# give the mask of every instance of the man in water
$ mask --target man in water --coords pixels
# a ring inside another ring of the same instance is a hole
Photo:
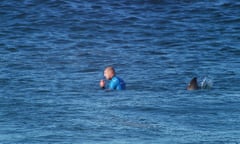
[[[108,85],[107,89],[114,90],[124,90],[125,88],[125,82],[120,78],[116,76],[115,71],[113,67],[107,67],[106,69],[105,67],[104,74],[104,78],[105,76],[106,80],[110,80],[109,84]],[[101,80],[99,84],[102,89],[105,89],[106,82],[103,80]]]

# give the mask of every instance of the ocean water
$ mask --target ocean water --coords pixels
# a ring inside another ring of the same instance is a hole
[[[6,144],[11,143],[49,143],[114,144],[130,144],[134,143],[143,144],[175,143],[179,144],[194,143],[221,144],[225,143],[236,144],[240,143],[240,113],[239,109],[240,97],[239,93],[240,71],[240,2],[236,0],[215,0],[209,1],[169,0],[121,0],[117,1],[107,0],[92,1],[88,0],[49,0],[45,1],[41,0],[2,0],[0,4],[0,87],[0,143]],[[98,87],[104,68],[109,65],[114,66],[118,76],[125,80],[127,88],[125,91],[104,91]],[[186,86],[193,77],[198,77],[199,83],[206,77],[213,83],[211,89],[205,89],[194,91],[187,91]]]

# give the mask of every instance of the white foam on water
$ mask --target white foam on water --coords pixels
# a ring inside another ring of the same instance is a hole
[[[206,77],[205,76],[203,80],[202,80],[200,85],[202,89],[208,89],[212,88],[213,84],[213,80],[210,78]]]

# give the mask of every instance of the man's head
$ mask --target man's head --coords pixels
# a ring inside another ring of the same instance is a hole
[[[110,67],[105,68],[104,73],[104,77],[108,80],[113,79],[111,78],[115,76],[115,72],[114,68],[109,66]]]

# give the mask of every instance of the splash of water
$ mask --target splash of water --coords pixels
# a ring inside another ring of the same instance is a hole
[[[201,83],[200,85],[202,89],[208,89],[212,88],[213,84],[213,80],[207,77],[204,77],[204,78]]]

